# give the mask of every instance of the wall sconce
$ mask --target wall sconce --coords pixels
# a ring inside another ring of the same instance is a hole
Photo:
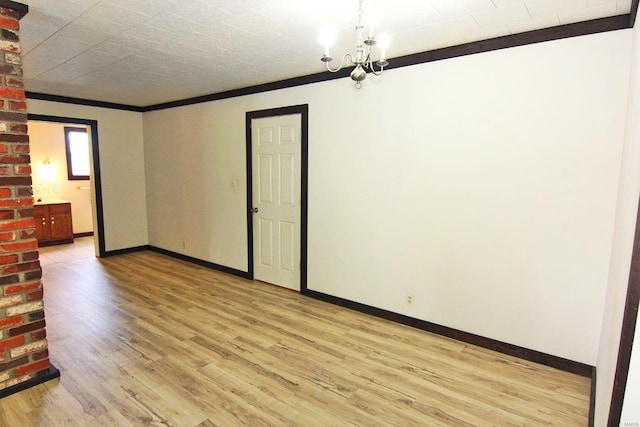
[[[47,157],[43,162],[41,169],[40,174],[41,179],[45,181],[53,181],[55,177],[55,167],[50,161],[49,157]]]

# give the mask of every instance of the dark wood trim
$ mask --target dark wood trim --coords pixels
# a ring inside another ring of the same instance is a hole
[[[88,232],[74,233],[74,238],[86,237],[93,236],[94,236],[94,232],[92,231],[90,232]]]
[[[71,244],[74,242],[73,238],[69,238],[67,239],[52,240],[42,241],[38,241],[38,247],[43,247],[59,245],[66,244]]]
[[[586,377],[591,377],[594,367],[589,365],[503,342],[418,319],[341,298],[316,291],[307,289],[303,294],[316,299],[377,317],[457,340],[463,342],[515,357],[544,365]]]
[[[44,115],[32,114],[28,114],[28,120],[41,121],[68,124],[75,124],[88,126],[91,130],[91,140],[93,164],[93,169],[94,177],[93,182],[95,193],[96,213],[98,241],[98,256],[102,257],[106,253],[103,206],[99,149],[98,132],[98,122],[94,120]]]
[[[537,30],[480,41],[408,55],[391,59],[387,69],[398,68],[474,54],[573,37],[625,29],[633,25],[638,4],[638,0],[633,0],[632,9],[632,14],[620,15]],[[27,98],[34,99],[140,112],[146,112],[185,106],[288,88],[326,81],[347,77],[351,73],[349,68],[336,73],[322,72],[283,80],[175,101],[151,105],[142,107],[31,92],[26,92]]]
[[[60,372],[51,362],[48,369],[44,371],[39,375],[29,380],[8,388],[0,390],[0,399],[14,394],[23,391],[27,389],[41,384],[54,379],[60,377]]]
[[[148,250],[151,250],[151,247],[148,245],[143,245],[141,246],[127,248],[116,250],[106,252],[101,256],[104,258],[121,255]]]
[[[597,380],[596,371],[597,373],[595,366],[592,370],[591,380],[590,399],[589,412],[589,416],[588,427],[594,427],[595,423],[595,415],[596,393],[597,389],[596,388],[596,378]]]
[[[70,104],[89,106],[103,108],[122,110],[137,112],[141,112],[145,111],[143,107],[133,106],[130,105],[107,102],[91,100],[79,98],[56,95],[25,91],[25,94],[28,99],[40,100]]]
[[[301,115],[301,121],[301,222],[300,227],[301,231],[300,242],[300,292],[304,293],[307,288],[307,280],[308,210],[308,110],[308,104],[283,107],[247,112],[245,125],[246,139],[246,181],[247,185],[246,192],[247,207],[246,208],[247,215],[248,279],[254,279],[253,258],[253,215],[251,211],[253,207],[252,156],[252,138],[251,123],[253,119],[286,115]]]
[[[148,246],[144,249],[146,249],[174,258],[194,264],[198,265],[232,275],[246,279],[250,279],[249,274],[246,272],[225,266],[206,261],[160,248],[152,246]]]
[[[619,15],[617,16],[564,25],[464,44],[395,58],[391,59],[387,69],[397,68],[435,61],[531,44],[628,28],[629,24],[629,15]],[[347,77],[350,73],[350,69],[334,73],[325,72],[218,93],[144,107],[143,111],[152,111],[183,106],[253,94],[326,81]]]
[[[632,2],[629,17],[629,22],[628,26],[629,28],[633,28],[635,24],[636,16],[637,18],[638,5],[640,0],[632,0]]]
[[[220,100],[260,93],[299,86],[326,81],[349,76],[350,70],[342,70],[334,74],[326,72],[319,73],[273,82],[222,92],[160,104],[151,105],[143,108],[144,112],[160,110]]]
[[[515,47],[562,39],[599,33],[624,29],[628,28],[629,22],[629,15],[619,15],[611,17],[575,23],[537,30],[485,40],[413,54],[389,60],[390,64],[387,69],[397,68],[470,55]]]
[[[18,13],[18,19],[20,20],[28,13],[29,9],[28,5],[27,5],[9,0],[0,0],[0,7],[8,8],[14,10]]]
[[[640,209],[638,209],[636,217],[636,222],[627,293],[622,325],[621,336],[619,345],[617,362],[610,407],[608,425],[610,427],[618,427],[620,423],[632,352],[640,299]]]

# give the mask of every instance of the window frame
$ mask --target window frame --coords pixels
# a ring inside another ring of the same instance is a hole
[[[69,134],[73,132],[82,132],[87,134],[87,138],[88,150],[91,149],[90,145],[89,136],[86,128],[72,127],[64,126],[65,140],[65,146],[67,165],[67,174],[68,180],[90,180],[90,175],[77,175],[73,174],[72,163],[72,158],[70,146],[70,141]],[[88,163],[91,168],[91,160],[89,157]]]

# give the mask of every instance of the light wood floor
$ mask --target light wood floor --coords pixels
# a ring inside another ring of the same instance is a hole
[[[588,379],[482,349],[303,297],[293,292],[229,276],[153,253],[141,252],[99,260],[75,247],[65,254],[59,247],[43,250],[46,316],[51,358],[63,377],[0,400],[0,425],[5,426],[250,426],[587,426],[590,383]]]

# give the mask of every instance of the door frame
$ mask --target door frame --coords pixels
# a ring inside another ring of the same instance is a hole
[[[90,127],[91,139],[91,145],[93,164],[93,175],[92,179],[95,198],[95,209],[92,213],[98,230],[94,230],[94,234],[97,234],[98,244],[98,257],[104,257],[106,253],[104,233],[104,221],[100,164],[98,138],[98,124],[97,120],[82,119],[76,118],[53,116],[34,114],[28,114],[27,120],[50,122],[74,125],[82,125]]]
[[[305,294],[307,290],[307,247],[308,193],[308,104],[298,105],[246,112],[246,193],[247,203],[246,210],[247,218],[248,278],[254,280],[253,233],[253,175],[252,152],[252,132],[251,125],[253,119],[264,118],[287,115],[301,115],[301,178],[300,186],[301,190],[300,221],[300,293]]]

